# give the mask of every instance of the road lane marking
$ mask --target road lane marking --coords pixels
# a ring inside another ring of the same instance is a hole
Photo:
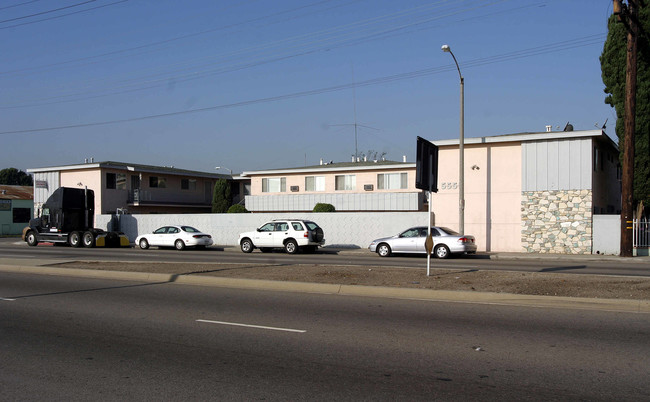
[[[6,298],[0,297],[0,300],[3,301],[16,301],[16,299]]]
[[[273,327],[255,325],[239,323],[226,322],[209,320],[198,319],[195,321],[199,322],[217,324],[235,326],[247,327],[252,328],[272,330],[289,332],[304,333],[308,331],[304,330],[293,329]]]

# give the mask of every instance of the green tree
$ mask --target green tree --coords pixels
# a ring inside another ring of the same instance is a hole
[[[638,37],[636,115],[635,142],[634,183],[634,199],[635,203],[643,201],[645,205],[650,205],[650,59],[650,8],[642,4],[639,8],[639,25],[640,33]],[[605,103],[615,108],[617,117],[616,126],[616,133],[619,139],[620,159],[622,161],[622,152],[624,148],[624,136],[626,63],[627,29],[623,23],[619,22],[616,16],[612,15],[608,21],[608,35],[600,59],[602,75],[606,96]]]
[[[312,212],[335,212],[335,208],[332,204],[324,203],[317,203],[314,208]]]
[[[232,204],[232,200],[230,184],[226,179],[219,179],[215,184],[213,195],[212,209],[212,213],[226,213],[228,209]]]
[[[6,185],[10,185],[33,186],[33,181],[32,176],[22,171],[18,170],[14,168],[8,168],[0,170],[0,184]]]
[[[239,204],[234,204],[228,208],[227,213],[249,213],[249,211],[243,206]]]

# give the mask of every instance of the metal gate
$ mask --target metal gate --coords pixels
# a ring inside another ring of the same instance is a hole
[[[650,248],[650,222],[647,218],[642,220],[638,219],[633,219],[633,248]]]

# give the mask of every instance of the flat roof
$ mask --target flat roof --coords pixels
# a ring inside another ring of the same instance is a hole
[[[111,161],[105,161],[103,162],[93,162],[73,165],[69,165],[27,169],[27,173],[38,173],[58,171],[93,169],[113,169],[130,171],[135,172],[164,174],[188,176],[219,179],[220,178],[230,178],[232,175],[221,174],[174,168],[174,167],[146,165]]]
[[[367,161],[363,162],[340,162],[301,167],[276,169],[242,172],[241,176],[265,175],[278,174],[303,173],[320,172],[354,171],[371,170],[406,169],[412,169],[416,167],[416,162],[411,163],[391,161]]]
[[[469,145],[475,144],[492,143],[515,142],[540,141],[548,140],[569,139],[589,137],[606,137],[611,140],[604,131],[598,129],[596,130],[566,131],[540,132],[530,133],[521,133],[482,137],[464,138],[464,144]],[[448,146],[459,145],[459,138],[444,140],[435,140],[430,142],[438,146]]]

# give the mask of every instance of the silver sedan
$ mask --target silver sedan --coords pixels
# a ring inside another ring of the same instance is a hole
[[[368,248],[372,252],[376,252],[383,257],[387,257],[394,253],[426,253],[425,243],[427,235],[427,226],[410,228],[396,235],[389,237],[377,239],[371,242]],[[468,235],[462,235],[448,228],[442,227],[431,227],[431,232],[433,243],[433,254],[438,258],[447,258],[453,254],[472,254],[476,253],[477,249],[474,236]]]

